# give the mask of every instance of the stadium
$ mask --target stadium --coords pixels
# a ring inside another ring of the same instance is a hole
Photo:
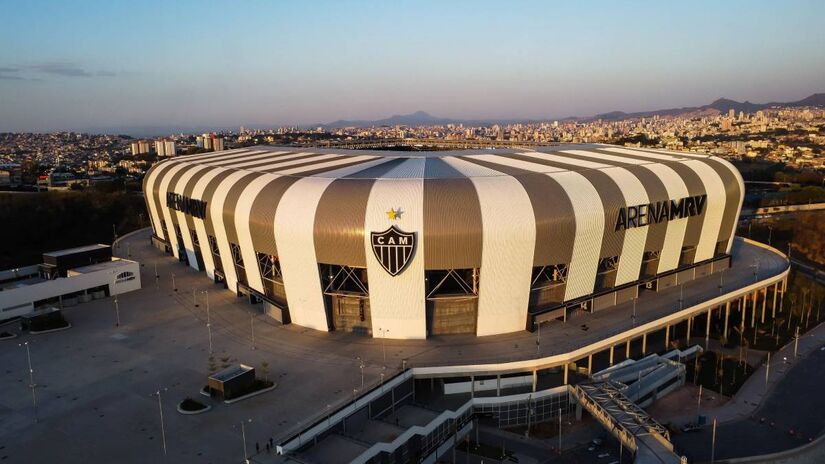
[[[495,335],[528,330],[545,321],[565,320],[578,312],[598,312],[638,298],[641,292],[654,292],[729,268],[735,231],[745,188],[737,169],[723,159],[708,155],[602,145],[561,145],[549,147],[407,152],[378,150],[311,149],[288,147],[254,147],[173,158],[155,165],[145,176],[144,187],[155,244],[253,303],[261,303],[266,313],[283,322],[324,331],[347,331],[388,338],[418,339],[447,334]]]

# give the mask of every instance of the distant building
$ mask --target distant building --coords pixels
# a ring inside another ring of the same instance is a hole
[[[162,157],[168,157],[176,155],[176,149],[175,142],[170,140],[156,140],[155,143],[155,149],[157,156]]]
[[[215,134],[210,134],[206,133],[196,138],[196,142],[198,147],[203,148],[210,151],[220,151],[224,150],[224,138],[219,137]]]
[[[131,143],[131,152],[133,156],[144,154],[148,154],[150,150],[150,145],[148,141],[140,140],[142,141],[136,141]]]
[[[211,139],[212,141],[212,147],[213,151],[223,151],[224,149],[224,139],[222,138],[215,137]]]

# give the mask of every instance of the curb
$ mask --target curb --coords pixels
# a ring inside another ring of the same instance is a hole
[[[245,395],[240,397],[229,400],[224,400],[224,404],[231,404],[245,400],[256,396],[270,391],[275,389],[279,384],[275,383],[271,386]]]
[[[72,324],[68,322],[68,325],[64,327],[39,331],[29,331],[29,333],[35,335],[52,333],[67,330],[72,328]]]

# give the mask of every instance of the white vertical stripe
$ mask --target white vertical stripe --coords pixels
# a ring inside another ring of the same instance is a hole
[[[576,226],[571,261],[569,267],[564,299],[566,301],[590,294],[594,289],[604,230],[605,216],[604,208],[599,194],[589,180],[577,172],[544,173],[557,181],[565,191],[572,204]],[[521,168],[535,172],[542,172],[545,166],[535,163],[524,163]],[[474,169],[466,171],[464,175],[488,175],[485,168],[478,166]],[[587,163],[601,167],[606,165],[584,161]],[[566,160],[569,158],[555,156],[559,159]],[[543,158],[538,153],[535,158]]]
[[[534,152],[521,153],[524,156],[560,163],[591,169],[597,169],[609,167],[607,164],[595,162],[587,160],[572,158],[560,155]]]
[[[739,215],[741,211],[743,204],[745,189],[744,181],[738,169],[729,162],[718,157],[713,157],[709,158],[723,165],[727,169],[731,171],[739,185],[739,192],[740,192],[737,211],[731,227],[728,242],[726,246],[726,253],[730,253],[738,222]]]
[[[256,251],[254,248],[251,234],[250,219],[251,212],[254,202],[262,190],[270,183],[281,176],[270,174],[264,174],[249,183],[240,196],[235,211],[235,225],[244,262],[248,285],[252,288],[262,293],[264,292],[262,281],[258,264]]]
[[[237,292],[237,285],[238,281],[234,263],[224,221],[223,211],[225,202],[230,189],[242,178],[250,174],[248,171],[235,171],[223,179],[216,188],[209,205],[211,221],[217,242],[222,266],[228,288],[233,292]],[[244,265],[245,269],[247,265],[245,261]]]
[[[703,182],[707,196],[704,214],[704,219],[696,251],[694,263],[713,258],[726,203],[726,195],[724,183],[718,173],[710,166],[701,161],[695,160],[690,160],[682,163],[691,168]]]
[[[285,191],[277,207],[274,220],[275,238],[282,270],[285,289],[291,320],[298,325],[324,331],[328,330],[328,326],[314,243],[314,225],[315,213],[322,194],[333,180],[329,178],[306,177],[295,182]]]
[[[680,154],[654,153],[645,151],[614,147],[605,147],[604,150],[616,153],[636,156],[650,159],[666,161],[677,161],[690,159],[689,158]]]
[[[678,267],[689,218],[675,218],[666,222],[666,231],[663,246],[659,258],[657,273],[667,272]],[[668,199],[678,200],[690,194],[684,181],[675,170],[664,164],[653,163],[642,165],[659,178],[667,191]]]
[[[306,166],[302,166],[289,169],[278,169],[277,173],[284,175],[296,174],[298,173],[320,169],[325,169],[352,163],[355,162],[365,161],[374,158],[370,156],[354,156],[341,159],[333,160],[321,163],[314,164]],[[289,164],[299,164],[297,163],[286,163],[283,165],[279,165],[279,167],[288,165]],[[315,161],[323,159],[319,157],[315,159],[305,161]]]
[[[396,179],[379,178],[374,182],[367,202],[364,231],[364,241],[370,298],[371,323],[373,336],[400,339],[426,339],[426,303],[424,266],[423,215],[423,179],[400,178]],[[417,243],[410,261],[402,272],[394,276],[385,271],[373,253],[370,232],[384,232],[393,224],[404,232],[415,234]],[[388,219],[387,210],[399,208],[403,211],[399,219]]]
[[[166,206],[166,196],[169,189],[169,185],[173,177],[183,168],[190,166],[187,164],[177,164],[168,170],[168,171],[161,181],[158,194],[162,205],[163,216],[166,222],[169,237],[166,238],[172,250],[173,254],[176,258],[180,258],[179,253],[179,246],[176,235],[174,232],[174,223],[171,215],[173,210]]]
[[[177,217],[190,267],[200,271],[198,264],[191,235],[186,219],[186,214],[177,210],[175,213]],[[207,168],[204,166],[194,166],[182,175],[176,184],[173,188],[173,192],[184,196],[187,185],[192,177],[199,172]]]
[[[211,250],[205,225],[205,219],[194,218],[195,229],[198,236],[198,240],[201,245],[202,255],[205,271],[210,278],[214,279],[215,264]],[[194,187],[191,198],[200,200],[204,200],[203,196],[206,188],[213,179],[221,173],[229,169],[213,167],[200,178]],[[207,202],[207,209],[212,206]],[[211,216],[211,210],[206,213]]]
[[[601,160],[613,162],[618,162],[636,165],[651,164],[653,160],[641,160],[624,156],[612,155],[599,152],[593,152],[585,150],[564,150],[563,153],[567,153],[594,158]]]
[[[535,216],[530,198],[519,181],[508,175],[493,176],[494,171],[485,177],[473,176],[480,166],[455,158],[446,161],[454,168],[470,177],[478,196],[482,221],[482,258],[479,289],[477,335],[484,336],[524,330],[526,326],[536,234]]]
[[[566,192],[572,204],[575,218],[576,229],[570,266],[569,266],[564,299],[566,301],[590,294],[594,290],[604,228],[604,208],[600,197],[594,186],[581,174],[573,172],[547,174],[558,182]]]
[[[649,226],[643,226],[626,229],[622,246],[621,255],[619,259],[615,285],[619,286],[637,280],[640,273]],[[626,206],[647,205],[650,201],[643,185],[636,176],[626,169],[620,167],[604,168],[602,172],[608,175],[617,185],[622,193]],[[615,221],[615,217],[610,219]]]
[[[390,158],[373,158],[375,159],[359,164],[328,171],[312,174],[315,177],[320,177],[339,178],[346,177],[378,165],[383,164],[391,160]]]
[[[521,160],[498,155],[485,154],[483,155],[471,155],[466,157],[466,158],[498,164],[515,168],[544,173],[549,172],[561,172],[567,170],[565,169]]]
[[[154,167],[149,174],[146,184],[146,190],[144,193],[148,199],[149,211],[154,225],[156,229],[155,234],[162,239],[166,239],[165,234],[161,225],[161,220],[160,213],[155,203],[156,201],[163,205],[162,208],[165,208],[165,199],[155,197],[154,192],[154,186],[161,174],[166,171],[169,167],[173,167],[177,164],[171,161],[166,161],[168,162],[160,163]]]

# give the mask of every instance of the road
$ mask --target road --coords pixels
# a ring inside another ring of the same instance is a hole
[[[765,454],[793,448],[805,444],[825,431],[825,397],[822,393],[820,385],[825,366],[825,351],[817,348],[805,358],[797,363],[776,386],[766,401],[749,419],[724,423],[718,426],[717,433],[716,459],[722,459]],[[693,462],[704,462],[710,460],[712,435],[711,427],[705,427],[699,431],[673,436],[674,445]],[[788,432],[794,430],[794,435]]]

